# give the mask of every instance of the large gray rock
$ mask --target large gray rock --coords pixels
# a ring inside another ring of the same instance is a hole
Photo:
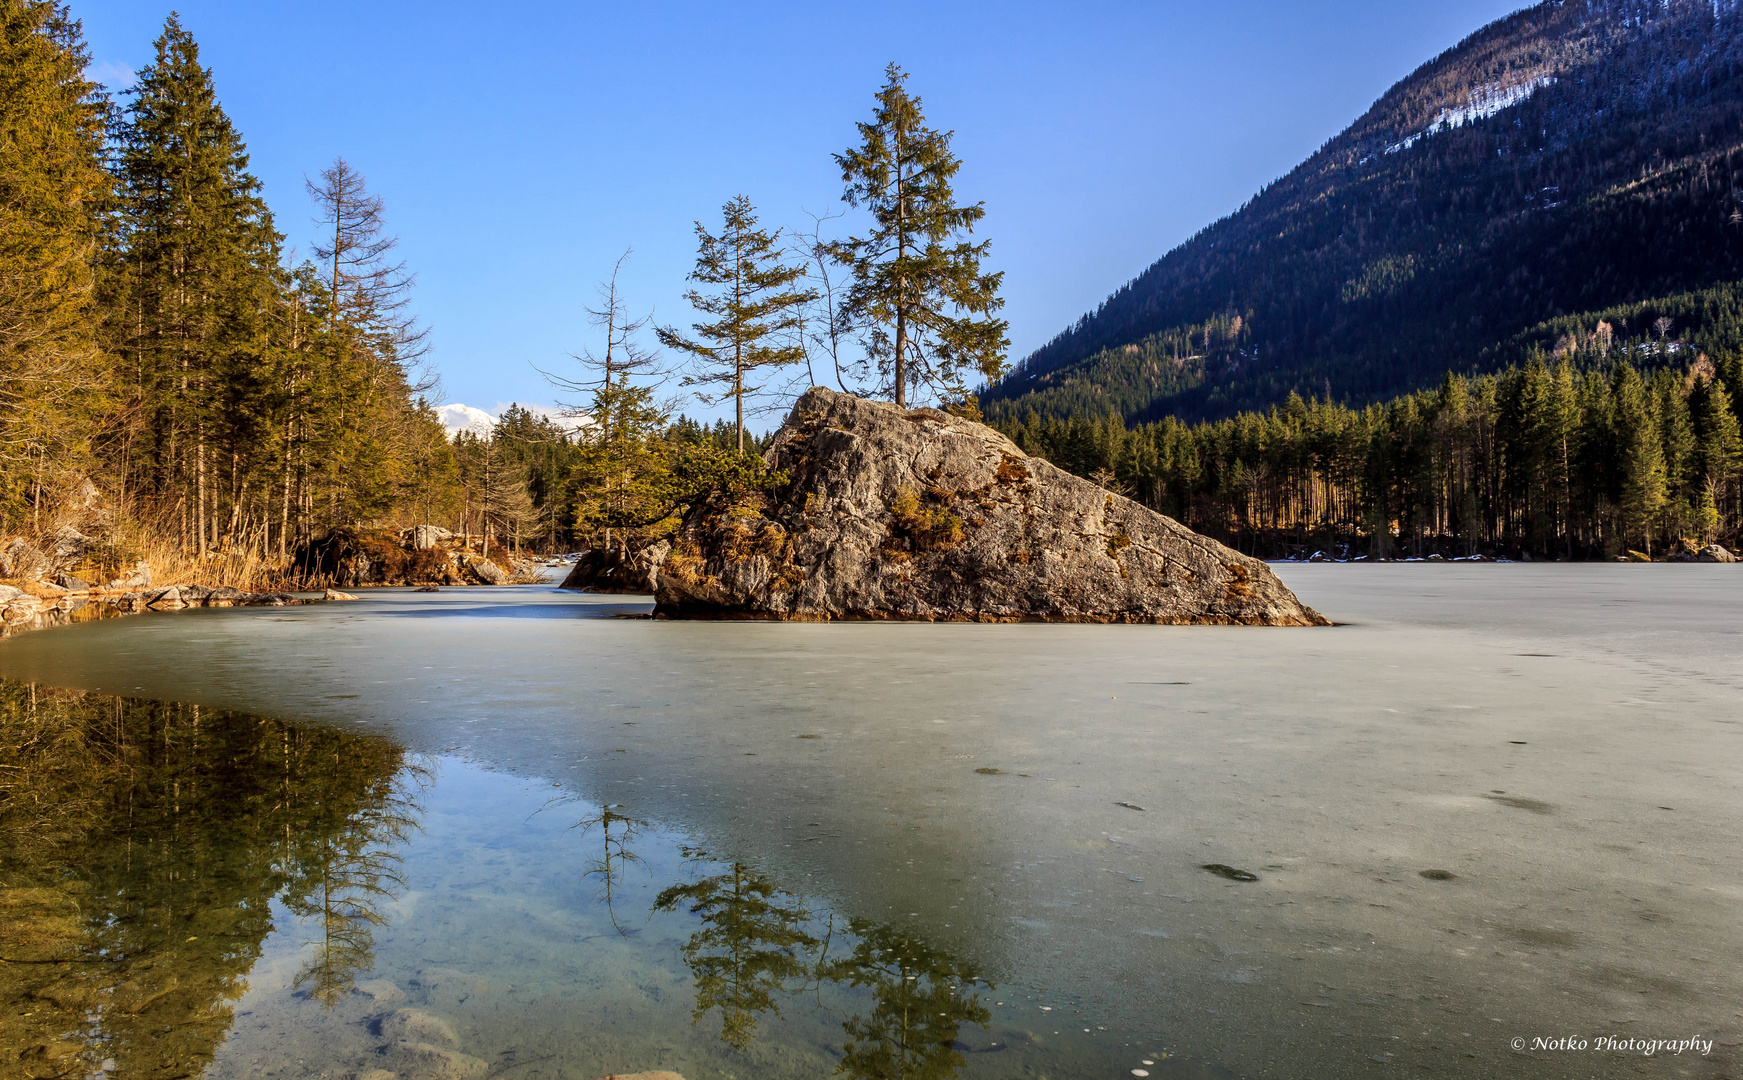
[[[27,579],[38,579],[53,569],[53,558],[23,537],[15,537],[0,546],[0,577],[11,577]]]
[[[70,525],[63,525],[52,537],[50,550],[56,569],[70,568],[81,560],[92,545],[92,541]]]
[[[692,507],[657,577],[657,613],[672,617],[814,620],[847,619],[1102,622],[1300,626],[1329,625],[1322,615],[1302,605],[1263,562],[1240,554],[1130,500],[1032,457],[990,428],[931,409],[904,410],[815,387],[802,397],[766,455],[772,468],[790,473],[790,484],[774,494],[716,495]]]
[[[614,548],[610,550],[595,549],[581,554],[559,588],[604,593],[633,594],[651,594],[656,592],[659,570],[673,545],[663,539],[655,544],[628,551]]]

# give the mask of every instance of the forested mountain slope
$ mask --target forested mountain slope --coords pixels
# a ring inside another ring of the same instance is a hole
[[[1637,364],[1685,350],[1728,351],[1743,345],[1743,4],[1737,0],[1548,0],[1482,29],[1396,85],[1348,129],[1241,209],[1172,251],[1022,363],[982,398],[990,419],[1118,413],[1134,423],[1163,417],[1212,418],[1279,403],[1292,391],[1359,405],[1432,384],[1447,371],[1490,371],[1523,359],[1535,347],[1599,364],[1625,351]]]

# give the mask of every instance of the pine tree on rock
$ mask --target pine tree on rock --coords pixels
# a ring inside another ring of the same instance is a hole
[[[700,244],[696,265],[688,280],[720,289],[706,294],[692,288],[684,297],[695,309],[714,320],[692,324],[699,340],[687,338],[671,327],[657,327],[657,337],[665,347],[689,354],[699,370],[683,380],[685,386],[720,387],[698,395],[710,404],[729,398],[734,402],[737,453],[744,454],[745,399],[763,389],[753,381],[759,370],[803,363],[806,357],[803,336],[803,308],[817,299],[815,292],[793,287],[805,274],[804,268],[785,263],[778,233],[758,228],[755,210],[747,196],[738,195],[723,205],[723,227],[718,235],[710,234],[699,221],[694,227]]]
[[[1004,372],[1008,323],[992,316],[1004,305],[998,293],[1003,274],[981,270],[990,245],[963,240],[985,216],[984,204],[958,206],[951,183],[962,165],[949,148],[953,133],[926,128],[920,99],[907,93],[907,75],[895,63],[889,64],[872,121],[858,124],[862,145],[835,157],[845,184],[844,201],[871,212],[873,230],[832,246],[835,259],[852,270],[853,278],[839,313],[845,326],[863,331],[867,353],[889,385],[896,405],[906,407],[910,389],[925,389],[942,398],[961,400],[968,396],[967,376],[974,373],[991,382]]]

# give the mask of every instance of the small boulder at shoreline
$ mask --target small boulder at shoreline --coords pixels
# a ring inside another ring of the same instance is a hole
[[[1727,549],[1716,543],[1712,543],[1701,549],[1696,555],[1696,559],[1701,562],[1724,563],[1734,563],[1738,561],[1736,556]]]
[[[569,590],[619,594],[651,594],[656,592],[659,568],[673,546],[666,540],[630,551],[594,549],[581,554],[559,588]]]
[[[497,585],[507,584],[508,574],[500,566],[490,559],[479,556],[471,556],[462,561],[465,568],[480,584]]]
[[[175,586],[170,586],[151,590],[143,594],[142,598],[145,605],[150,608],[160,610],[170,610],[177,609],[187,606],[183,601],[180,588]]]
[[[89,583],[69,573],[63,573],[55,576],[54,582],[69,592],[77,593],[89,591],[91,587]]]
[[[1129,499],[1032,457],[993,429],[934,409],[903,409],[818,387],[803,395],[766,454],[767,465],[790,478],[781,489],[735,496],[720,492],[692,506],[657,574],[656,613],[667,617],[821,621],[834,619],[1325,626],[1329,620],[1300,602],[1263,561],[1245,556]]]
[[[125,591],[151,588],[152,579],[149,568],[146,564],[140,563],[134,570],[111,581],[105,587],[110,590]]]

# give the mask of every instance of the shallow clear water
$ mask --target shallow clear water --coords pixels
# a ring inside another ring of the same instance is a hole
[[[23,635],[0,644],[0,676],[263,715],[403,753],[390,788],[417,809],[388,831],[393,875],[365,917],[277,890],[255,949],[231,959],[247,983],[215,1048],[212,1075],[352,1075],[416,1065],[383,1053],[382,1017],[409,1008],[449,1024],[459,1049],[504,1076],[577,1076],[668,1067],[689,1076],[881,1076],[1368,1075],[1387,1066],[1441,1075],[1721,1075],[1738,1067],[1743,803],[1735,780],[1743,757],[1743,572],[1720,566],[1308,566],[1280,568],[1302,598],[1344,625],[1325,630],[1055,626],[691,624],[620,619],[649,605],[538,588],[374,592],[357,604],[149,615]],[[1715,1039],[1709,1055],[1528,1049],[1533,1037]],[[368,957],[299,981],[314,955],[350,955],[346,928],[368,924]],[[868,1049],[906,1038],[916,1059],[903,1071]],[[603,806],[634,831],[622,849],[604,846]],[[208,843],[246,848],[264,841],[222,824]],[[604,905],[602,870],[615,849],[613,897]]]

